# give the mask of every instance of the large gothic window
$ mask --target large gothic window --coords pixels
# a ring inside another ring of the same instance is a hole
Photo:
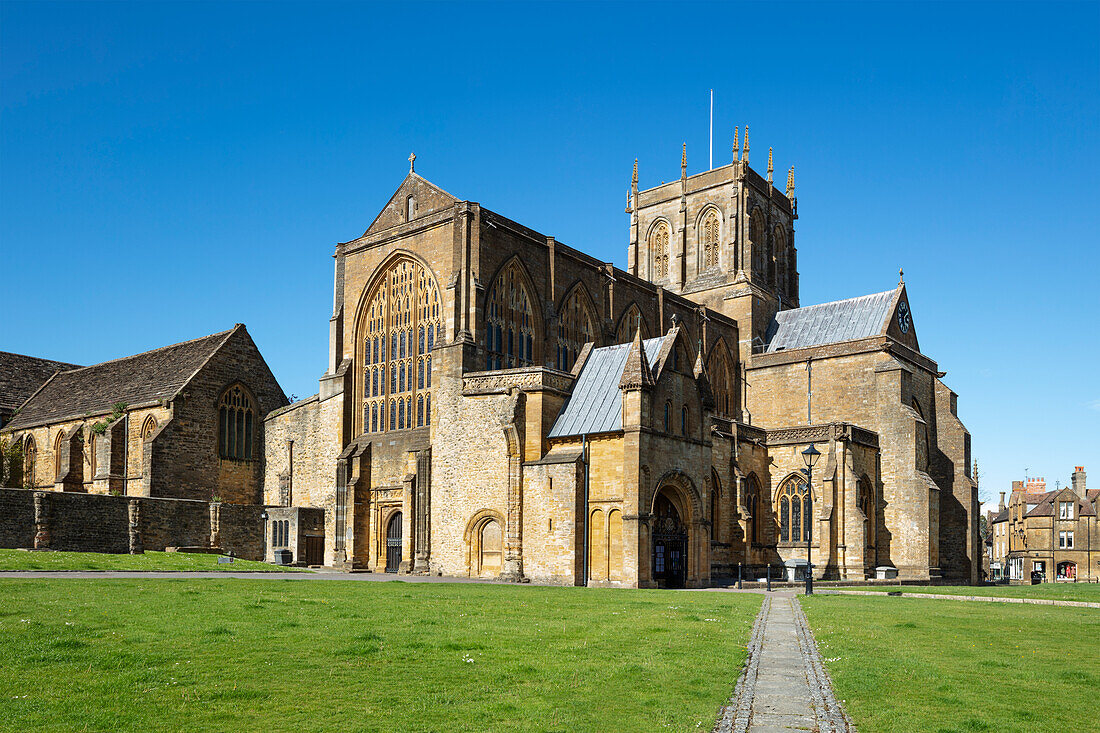
[[[793,475],[784,481],[777,495],[780,524],[780,542],[807,542],[811,541],[812,511],[812,502],[805,478],[799,475]]]
[[[640,325],[643,339],[649,337],[648,329],[644,320],[641,316],[641,312],[636,304],[631,304],[619,321],[616,331],[615,343],[626,343],[632,341],[636,330]]]
[[[772,241],[775,249],[770,276],[772,285],[781,293],[787,293],[787,234],[778,225],[772,233]]]
[[[487,298],[486,338],[487,370],[502,369],[531,365],[537,361],[532,299],[524,283],[519,263],[514,259],[497,276]]]
[[[720,221],[717,213],[712,210],[704,218],[701,229],[702,251],[703,258],[702,265],[703,269],[709,269],[717,267],[719,263],[720,231]]]
[[[668,225],[662,221],[653,231],[650,238],[650,244],[652,264],[652,275],[654,279],[663,279],[669,277],[669,253],[670,233]]]
[[[363,432],[378,432],[408,429],[431,425],[432,349],[442,337],[442,315],[439,291],[434,279],[424,266],[409,258],[402,258],[390,265],[380,277],[365,307],[361,339],[363,399]]]
[[[734,372],[732,364],[724,345],[720,343],[714,350],[710,362],[709,373],[716,413],[723,415],[732,415],[734,403]]]
[[[226,390],[219,401],[218,415],[219,423],[219,457],[243,460],[253,460],[254,429],[256,409],[251,397],[238,383]]]
[[[576,287],[566,300],[559,315],[556,366],[560,371],[571,371],[580,350],[584,344],[595,341],[595,320],[581,287]]]

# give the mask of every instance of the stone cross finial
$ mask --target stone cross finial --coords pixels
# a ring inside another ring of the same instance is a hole
[[[411,153],[408,159],[410,166],[410,173],[414,173],[414,165],[416,158],[415,153]]]
[[[899,286],[903,285],[904,284],[903,273],[903,269],[899,267]]]

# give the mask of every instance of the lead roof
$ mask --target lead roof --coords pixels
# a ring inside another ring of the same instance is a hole
[[[883,333],[898,290],[892,290],[874,294],[778,312],[767,330],[765,353],[812,347],[876,336]]]

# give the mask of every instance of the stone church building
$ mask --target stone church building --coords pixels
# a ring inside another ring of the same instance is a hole
[[[263,503],[271,506],[268,535],[274,548],[296,549],[298,517],[323,509],[324,563],[344,568],[628,587],[700,586],[744,572],[763,573],[766,565],[803,563],[809,551],[816,578],[862,579],[889,565],[904,578],[976,581],[980,558],[977,488],[970,474],[970,438],[937,363],[921,351],[904,283],[880,293],[819,305],[800,306],[793,170],[784,192],[773,186],[770,153],[766,177],[749,167],[747,138],[729,165],[688,176],[685,155],[678,180],[640,191],[636,164],[629,199],[628,269],[624,271],[446,191],[411,171],[362,236],[337,245],[328,365],[316,396],[267,413],[264,423]],[[812,445],[822,454],[807,480],[802,452]]]

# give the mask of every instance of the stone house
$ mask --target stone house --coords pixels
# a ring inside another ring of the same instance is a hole
[[[639,191],[636,165],[630,186],[628,270],[620,270],[472,202],[454,197],[412,170],[362,236],[337,245],[328,365],[317,395],[269,413],[265,421],[265,504],[324,509],[325,562],[337,567],[582,584],[697,586],[778,563],[804,563],[809,551],[817,577],[862,579],[884,564],[910,578],[976,581],[981,557],[976,486],[970,475],[970,436],[957,416],[957,400],[935,362],[921,352],[904,283],[879,294],[800,308],[794,230],[797,211],[792,171],[784,194],[773,186],[770,156],[766,178],[749,168],[747,142],[731,164],[689,177],[684,156],[679,181]],[[807,481],[801,452],[812,444],[823,454]]]
[[[264,416],[288,401],[244,326],[238,323],[232,330],[91,366],[55,371],[23,404],[2,433],[23,446],[24,462],[21,487],[36,490],[219,501],[236,504],[259,504],[262,496]]]
[[[1009,580],[1028,581],[1032,572],[1041,572],[1046,580],[1075,580],[1100,581],[1100,527],[1097,520],[1100,507],[1100,489],[1087,489],[1085,468],[1078,466],[1072,475],[1071,485],[1051,491],[1036,491],[1018,487],[1011,492],[1007,508],[1001,495],[1001,511],[994,520],[995,559],[1003,558]]]

